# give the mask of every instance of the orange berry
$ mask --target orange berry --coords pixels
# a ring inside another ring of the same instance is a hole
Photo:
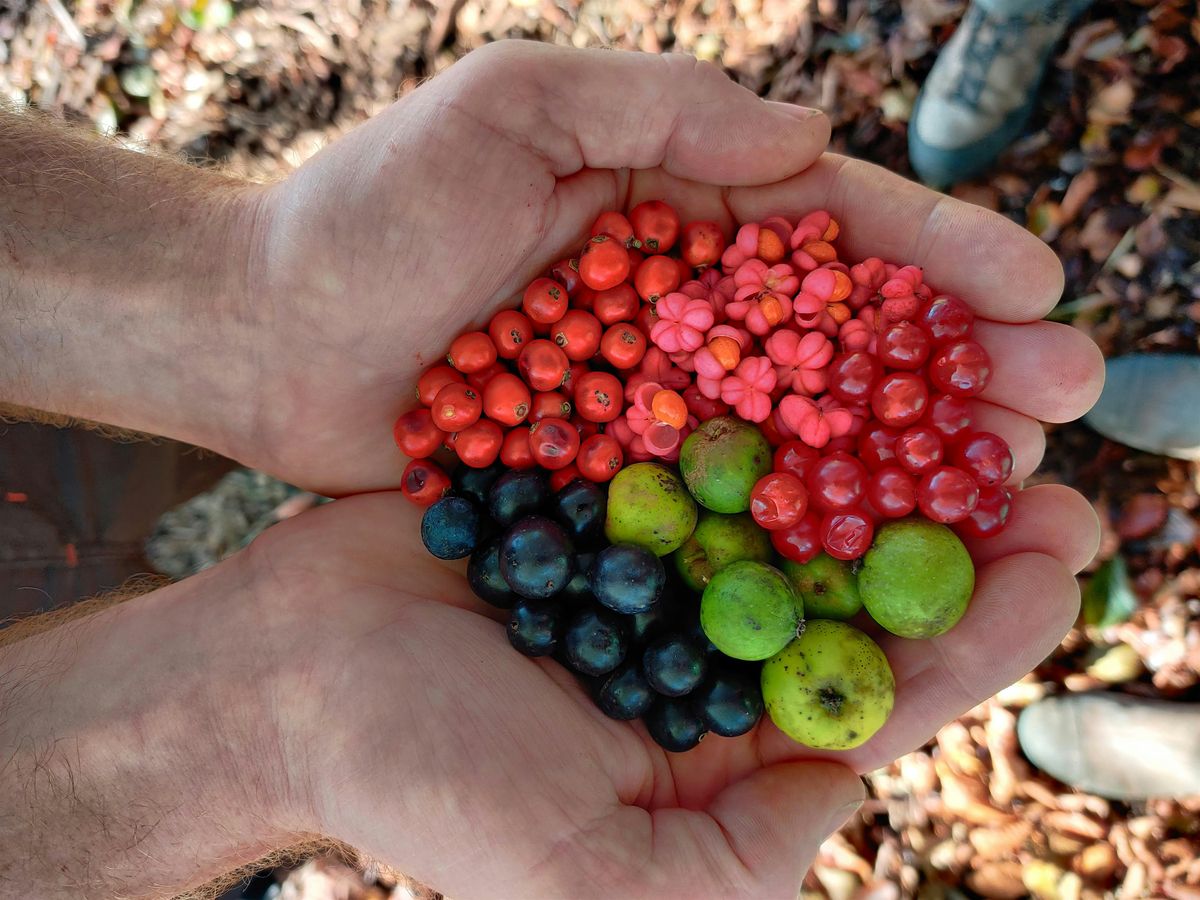
[[[656,419],[676,428],[681,428],[686,425],[688,413],[686,403],[678,393],[670,390],[660,390],[654,396],[651,403],[651,409]]]

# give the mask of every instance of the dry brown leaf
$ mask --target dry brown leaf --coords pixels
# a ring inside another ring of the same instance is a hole
[[[942,785],[942,797],[943,805],[947,811],[969,823],[979,825],[992,825],[1007,824],[1015,820],[1013,816],[998,810],[989,805],[986,799],[986,789],[982,783],[957,774],[939,762],[938,772]]]
[[[1100,182],[1099,175],[1095,169],[1088,168],[1076,175],[1072,180],[1060,203],[1061,224],[1067,224],[1075,220],[1087,202],[1095,192]]]

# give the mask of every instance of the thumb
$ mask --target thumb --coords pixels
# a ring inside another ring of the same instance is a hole
[[[473,117],[543,159],[558,179],[584,169],[661,168],[680,178],[718,185],[754,185],[776,182],[810,166],[826,148],[831,130],[828,120],[819,110],[765,101],[728,78],[718,67],[691,57],[602,50],[580,51],[523,41],[501,41],[474,51],[429,85]]]
[[[864,803],[865,785],[852,770],[840,764],[825,762],[790,762],[769,766],[726,788],[710,805],[709,813],[721,827],[733,852],[752,876],[757,888],[754,896],[765,898],[794,898],[799,893],[801,883],[822,842],[842,825]]]

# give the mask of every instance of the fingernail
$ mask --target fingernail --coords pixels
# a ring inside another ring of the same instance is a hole
[[[812,120],[823,115],[821,110],[789,103],[769,100],[765,101],[774,111],[791,119],[803,122]]]
[[[830,814],[827,824],[826,831],[831,834],[841,829],[848,819],[858,811],[863,805],[865,798],[848,802],[839,807]]]

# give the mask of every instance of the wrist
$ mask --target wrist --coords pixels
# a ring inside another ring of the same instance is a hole
[[[15,884],[40,884],[42,896],[76,896],[81,883],[106,895],[174,892],[206,881],[290,842],[305,824],[294,809],[274,741],[262,662],[250,651],[247,636],[254,633],[255,598],[240,563],[232,561],[193,578],[0,648],[0,672],[9,673],[0,687],[0,757],[10,761],[0,784],[0,841],[21,864],[4,874]]]

